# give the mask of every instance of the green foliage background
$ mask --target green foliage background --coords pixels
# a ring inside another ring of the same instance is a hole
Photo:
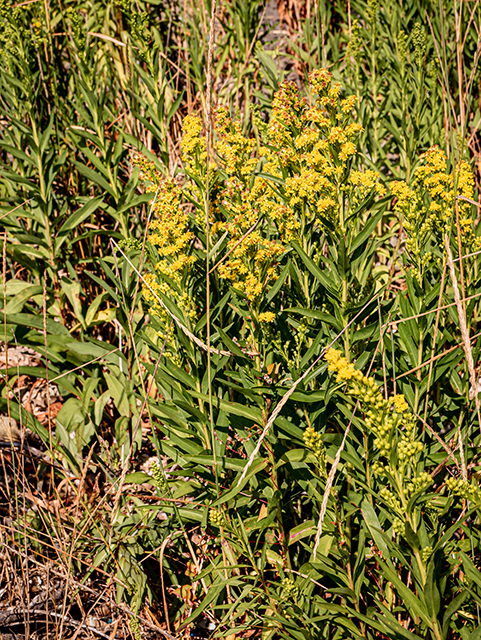
[[[477,205],[454,199],[461,191],[455,167],[463,160],[473,167],[476,203],[479,177],[479,7],[463,0],[300,3],[282,40],[269,28],[262,0],[226,1],[217,6],[212,80],[214,104],[226,107],[245,139],[255,141],[251,157],[264,159],[274,97],[287,77],[308,96],[308,72],[326,66],[341,85],[343,97],[357,96],[356,120],[363,128],[344,178],[357,169],[378,171],[387,190],[383,198],[370,191],[341,228],[308,224],[287,245],[257,307],[235,284],[207,271],[228,257],[230,236],[209,226],[229,219],[229,207],[220,210],[218,196],[235,175],[217,146],[223,135],[215,130],[208,187],[205,155],[187,165],[181,156],[182,123],[187,115],[207,113],[206,76],[211,5],[190,3],[32,3],[18,6],[1,1],[0,119],[4,342],[33,348],[43,359],[41,367],[7,368],[2,378],[2,407],[36,433],[60,466],[47,483],[43,467],[35,488],[64,502],[61,519],[42,504],[12,507],[12,525],[2,533],[13,544],[41,551],[42,540],[51,542],[51,557],[79,579],[111,574],[120,600],[131,608],[133,638],[140,635],[149,606],[170,632],[205,615],[216,621],[216,636],[237,637],[252,629],[262,638],[477,638],[480,632],[479,515],[479,408],[473,395],[478,356],[479,222]],[[422,216],[433,201],[426,186],[419,202],[419,224],[408,231],[390,185],[395,180],[414,186],[421,155],[435,144],[444,149],[455,195],[444,202],[452,223],[433,227],[422,249],[430,255],[423,271],[403,242],[421,232]],[[163,256],[149,239],[148,225],[159,209],[151,206],[169,175],[180,185],[196,267],[175,279],[156,268]],[[57,418],[44,427],[7,394],[21,374],[56,381],[65,402]],[[323,354],[331,343],[373,381],[359,385],[328,371]],[[388,445],[380,448],[371,419],[389,421],[393,394],[405,394],[410,415],[384,433]],[[295,162],[281,175],[265,172],[279,203],[288,204],[286,181],[296,175]],[[405,468],[398,455],[410,419],[412,442],[422,443]],[[265,239],[278,238],[276,223],[261,215],[256,230]],[[141,446],[156,453],[152,477],[140,470]],[[265,168],[261,161],[242,177],[247,193]],[[137,273],[150,273],[162,305],[148,294]],[[148,192],[131,159],[142,153]],[[407,483],[428,473],[432,480],[414,492]],[[469,232],[461,233],[456,211],[471,220]],[[275,313],[274,323],[260,323],[259,313]],[[60,495],[55,490],[66,476],[68,492]],[[463,302],[456,304],[453,272]],[[369,406],[379,388],[383,403]],[[189,296],[192,314],[179,301]],[[206,202],[213,217],[206,226]],[[98,505],[89,500],[95,486]]]

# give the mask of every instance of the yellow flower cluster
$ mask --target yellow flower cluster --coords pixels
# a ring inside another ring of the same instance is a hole
[[[155,183],[162,179],[162,175],[155,169],[155,165],[153,161],[149,161],[143,156],[135,152],[132,157],[132,161],[133,165],[138,167],[139,171],[139,177],[141,181],[148,181],[154,184]],[[148,190],[151,191],[156,190],[151,184]]]
[[[409,411],[404,396],[399,394],[389,400],[385,400],[376,384],[374,378],[366,376],[343,356],[340,351],[330,348],[325,355],[328,364],[328,371],[336,374],[336,382],[346,382],[349,387],[348,392],[363,403],[366,425],[375,435],[374,445],[382,456],[390,459],[391,451],[395,446],[400,469],[404,467],[416,456],[422,451],[422,443],[414,439],[414,417]],[[377,465],[376,470],[378,474],[382,474],[382,466]]]
[[[428,488],[433,482],[431,475],[425,471],[419,469],[419,457],[423,449],[423,443],[415,438],[415,425],[414,418],[403,395],[398,394],[389,399],[385,400],[376,385],[374,379],[366,376],[336,350],[330,348],[325,356],[328,363],[328,370],[336,374],[336,381],[348,383],[348,393],[359,399],[363,406],[366,425],[375,435],[374,444],[380,455],[380,459],[370,464],[374,475],[382,486],[379,490],[379,496],[389,508],[392,514],[393,531],[398,535],[405,535],[406,507],[410,499],[416,494]],[[464,490],[465,486],[458,485]]]
[[[275,314],[272,312],[263,312],[259,314],[258,318],[259,322],[264,323],[273,323],[275,320]]]
[[[157,277],[152,274],[146,279],[150,287],[144,286],[143,293],[146,300],[151,303],[163,328],[159,335],[163,338],[170,323],[170,316],[159,302],[155,294],[170,297],[188,316],[192,317],[194,311],[192,301],[181,285],[186,273],[188,273],[195,261],[194,256],[190,255],[190,249],[193,239],[193,234],[188,227],[188,217],[182,207],[182,190],[172,178],[158,180],[158,197],[152,205],[155,218],[150,224],[149,242],[158,250],[159,260],[155,266]],[[174,343],[172,333],[167,345],[166,354],[175,360]]]
[[[266,286],[278,277],[278,265],[290,242],[314,227],[341,228],[348,208],[356,207],[372,193],[381,197],[385,191],[379,181],[379,174],[373,171],[351,171],[352,161],[357,151],[356,144],[362,126],[352,120],[357,97],[341,98],[341,86],[334,82],[328,70],[322,69],[310,73],[309,84],[312,101],[302,98],[296,85],[288,82],[281,85],[273,100],[272,114],[264,144],[256,154],[256,141],[245,136],[238,122],[233,122],[224,108],[217,111],[215,123],[215,161],[225,177],[213,204],[214,217],[212,231],[219,236],[228,231],[228,249],[232,249],[232,254],[218,269],[220,277],[230,280],[234,288],[242,292],[253,306],[258,308]],[[250,230],[258,222],[255,231]]]
[[[238,122],[233,122],[224,108],[216,111],[215,130],[217,137],[215,145],[217,167],[225,174],[226,178],[215,199],[213,209],[217,218],[212,227],[212,233],[219,235],[228,232],[227,248],[231,251],[229,258],[219,265],[218,272],[220,277],[231,281],[234,288],[242,293],[257,310],[266,286],[278,276],[277,264],[286,251],[285,240],[292,235],[293,224],[289,221],[285,206],[273,197],[272,191],[265,179],[255,174],[258,161],[253,155],[256,144],[255,140],[245,137]],[[275,319],[273,313],[259,314],[259,322],[271,322]],[[265,232],[270,227],[271,234]]]
[[[301,98],[295,83],[284,83],[274,98],[269,134],[270,153],[266,157],[264,172],[274,176],[283,177],[285,181],[285,203],[294,216],[300,219],[300,229],[308,220],[316,220],[319,225],[333,224],[342,228],[347,206],[356,208],[372,191],[377,195],[384,195],[385,190],[379,183],[379,173],[372,171],[351,171],[352,161],[357,152],[357,139],[363,127],[352,120],[357,97],[340,98],[341,90],[340,84],[332,82],[332,76],[326,69],[312,71],[309,77],[310,94],[314,97],[311,105]]]
[[[439,242],[444,247],[443,235],[449,232],[453,223],[455,224],[455,204],[457,195],[472,198],[474,190],[474,177],[470,167],[466,161],[459,162],[452,171],[448,172],[446,155],[438,146],[434,146],[421,156],[421,163],[414,173],[414,178],[409,186],[404,180],[391,183],[392,194],[398,199],[395,208],[403,215],[403,228],[407,236],[406,247],[414,263],[414,275],[421,280],[424,269],[433,260],[432,245]],[[463,242],[470,247],[476,242],[473,230],[473,222],[470,203],[458,199],[459,218]]]
[[[220,278],[226,278],[232,281],[234,288],[242,292],[251,303],[256,303],[261,298],[267,284],[277,277],[277,263],[284,254],[286,249],[284,244],[280,239],[270,238],[263,232],[259,219],[260,214],[259,203],[254,199],[257,192],[256,184],[250,192],[237,177],[226,180],[225,186],[216,203],[216,210],[224,213],[225,219],[215,223],[212,228],[213,233],[221,234],[227,231],[229,236],[227,246],[231,252],[228,260],[219,265],[218,270]],[[257,223],[257,228],[252,229]]]
[[[256,143],[255,139],[248,139],[242,133],[241,127],[239,121],[233,122],[229,116],[226,108],[219,108],[216,112],[216,120],[215,127],[218,138],[216,146],[216,151],[219,156],[226,171],[230,175],[235,175],[245,178],[249,177],[254,170],[258,162],[256,158],[252,156]]]
[[[350,184],[348,183],[347,188],[350,199],[350,209],[356,209],[372,193],[379,197],[383,197],[386,193],[386,189],[379,181],[380,177],[379,173],[373,170],[366,170],[364,171],[352,171],[350,175]]]
[[[191,264],[194,259],[186,254],[193,237],[192,232],[188,230],[188,219],[186,214],[182,209],[181,190],[173,178],[168,178],[161,181],[159,185],[158,197],[153,206],[153,211],[155,218],[151,223],[149,229],[151,233],[149,237],[151,244],[157,247],[162,259],[161,263],[168,272],[169,277],[183,269],[186,264]]]
[[[404,395],[400,394],[395,394],[397,395],[393,396],[392,401],[394,409],[397,413],[404,413],[408,411],[408,405],[404,397]]]
[[[361,125],[354,121],[355,96],[343,97],[340,84],[332,81],[331,73],[322,68],[309,75],[310,100],[302,97],[296,85],[288,82],[281,85],[273,100],[271,118],[262,143],[244,134],[240,123],[232,120],[225,108],[219,108],[215,116],[210,167],[211,179],[209,213],[213,243],[226,239],[222,246],[229,255],[217,267],[218,276],[243,295],[251,309],[254,320],[265,325],[274,322],[275,317],[265,306],[265,292],[279,277],[279,265],[294,240],[313,237],[318,231],[338,234],[345,231],[345,222],[350,210],[368,197],[383,195],[384,190],[379,181],[379,174],[371,170],[361,171],[354,164]],[[159,252],[157,287],[164,295],[174,295],[173,285],[185,283],[194,262],[192,249],[195,239],[184,205],[190,203],[191,220],[203,234],[205,222],[204,208],[207,149],[201,118],[193,115],[185,118],[183,125],[182,160],[188,177],[182,190],[172,179],[164,180],[145,161],[142,176],[160,187],[155,210],[156,218],[150,228],[150,240]],[[181,300],[182,308],[190,314],[189,300]],[[179,291],[174,297],[178,305]]]
[[[324,444],[322,440],[322,434],[318,432],[311,426],[304,431],[303,437],[306,447],[312,451],[317,459],[319,466],[319,470],[324,477],[327,477],[326,466],[326,452]]]
[[[451,477],[446,480],[446,486],[453,495],[461,497],[472,502],[481,503],[481,492],[478,486],[476,486],[468,481],[461,478],[456,479],[456,478]]]
[[[183,137],[181,143],[182,160],[185,167],[194,173],[198,173],[198,168],[205,160],[207,156],[205,139],[202,135],[202,121],[198,116],[190,115],[183,120]]]

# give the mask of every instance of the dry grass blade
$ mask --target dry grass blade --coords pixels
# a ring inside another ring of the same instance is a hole
[[[56,381],[76,371],[81,370],[94,363],[102,359],[106,358],[106,356],[110,355],[120,350],[120,348],[118,347],[108,352],[103,355],[97,357],[84,364],[74,368],[61,374],[50,380],[51,384]]]
[[[447,309],[457,305],[456,301],[442,306],[435,309],[411,316],[392,321],[388,323],[382,327],[391,326],[396,327],[397,325],[410,320],[415,320],[421,317],[436,313],[439,311]],[[474,294],[463,299],[460,298],[461,303],[464,303],[473,299],[475,299],[481,296],[481,291],[480,293]],[[453,265],[455,261],[457,260],[453,260]],[[475,255],[474,253],[469,255]]]
[[[217,460],[216,454],[213,419],[212,392],[211,369],[211,332],[210,309],[210,193],[210,145],[212,134],[212,69],[213,55],[215,43],[215,26],[217,2],[213,0],[211,11],[208,47],[206,87],[206,150],[207,152],[206,165],[205,217],[206,239],[206,320],[207,344],[207,369],[208,391],[209,418],[211,437],[211,445],[213,457],[213,465],[216,484],[218,490]]]
[[[126,44],[110,36],[103,34],[95,32],[88,32],[88,35],[96,37],[113,43],[121,47],[126,47]]]
[[[163,563],[163,558],[166,546],[170,541],[173,535],[179,532],[172,532],[166,537],[161,546],[160,551],[159,563],[160,567],[161,586],[162,594],[162,601],[163,601],[165,620],[166,618],[167,629],[169,633],[171,632],[169,616],[165,590],[164,578]]]
[[[479,396],[476,390],[476,377],[469,334],[467,327],[465,314],[458,285],[448,236],[445,234],[445,245],[447,253],[447,259],[453,287],[454,296],[458,313],[463,344],[467,362],[471,386],[475,391],[474,397],[478,419],[478,423],[481,427],[480,404]],[[467,476],[462,440],[460,435],[460,450],[462,467],[461,467],[463,479],[466,480]]]
[[[322,534],[323,523],[325,516],[332,486],[337,469],[340,461],[340,457],[345,445],[346,440],[350,430],[353,419],[359,403],[359,401],[357,401],[353,411],[348,425],[344,434],[342,442],[337,452],[333,463],[329,472],[323,498],[321,505],[320,513],[313,552],[313,557],[316,561],[317,552],[320,542],[320,538]]]
[[[1,220],[3,219],[18,209],[29,203],[34,198],[31,198],[27,200],[18,205],[17,206],[1,216],[0,219]]]
[[[481,203],[475,201],[467,197],[462,195],[458,195],[456,199],[460,199],[474,205],[478,208],[481,208]]]
[[[239,486],[244,480],[249,469],[258,453],[267,434],[289,398],[298,386],[308,375],[325,354],[337,341],[364,311],[378,296],[376,295],[367,302],[363,307],[350,321],[344,328],[322,352],[308,368],[302,376],[300,376],[282,398],[271,415],[265,426],[255,448],[249,458],[245,466],[242,474],[236,486]]]

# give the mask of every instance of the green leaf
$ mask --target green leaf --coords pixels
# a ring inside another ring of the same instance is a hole
[[[406,520],[405,525],[405,536],[407,541],[413,549],[417,550],[420,548],[420,544],[418,535],[414,532],[410,524]]]
[[[262,426],[263,422],[262,413],[257,409],[249,407],[233,402],[227,402],[218,398],[212,398],[213,405],[229,414],[233,414],[253,421]],[[199,393],[193,390],[186,390],[194,397],[204,400],[205,402],[209,402],[209,398],[208,394]]]
[[[100,173],[88,167],[84,164],[80,162],[74,160],[73,163],[82,174],[92,182],[98,185],[105,191],[115,198],[116,195],[110,184],[107,181]]]
[[[103,201],[102,195],[88,200],[87,203],[80,207],[70,216],[66,220],[58,231],[58,235],[61,236],[74,229],[99,208]]]
[[[354,253],[356,249],[368,239],[381,219],[385,212],[384,208],[381,208],[379,212],[375,215],[369,218],[368,222],[364,225],[362,231],[356,235],[351,244],[349,248],[350,252]]]
[[[6,323],[23,326],[30,328],[36,328],[43,331],[44,327],[44,321],[43,317],[25,313],[19,313],[15,314],[6,314]],[[70,335],[67,329],[60,323],[47,318],[46,322],[47,332],[56,335]]]
[[[36,285],[29,285],[27,282],[25,288],[8,301],[5,310],[8,315],[13,314],[20,313],[27,301],[34,296],[38,295],[43,293],[43,287]]]
[[[266,298],[269,303],[273,299],[282,287],[288,275],[290,266],[288,262],[284,267],[281,273],[274,284],[267,293]]]
[[[231,352],[237,356],[244,359],[248,359],[248,356],[246,356],[238,345],[232,341],[229,337],[220,327],[216,327],[215,329],[219,334],[221,338],[223,343],[227,348]]]
[[[389,633],[391,637],[396,639],[405,638],[409,640],[422,640],[422,637],[410,631],[403,627],[390,611],[385,606],[379,605],[383,615],[376,612],[376,616],[382,626],[383,631]]]
[[[460,556],[462,560],[464,569],[467,576],[472,580],[481,588],[481,574],[467,554],[460,550]]]
[[[395,588],[412,616],[418,616],[431,628],[431,619],[428,612],[422,603],[398,576],[396,572],[386,563],[380,559],[378,561],[383,570],[385,579],[389,580]]]
[[[82,311],[82,303],[80,299],[81,294],[83,293],[79,282],[70,280],[64,276],[61,281],[61,285],[62,289],[66,295],[72,306],[75,315],[77,319],[81,324],[84,329],[86,329],[85,319],[84,319]]]
[[[103,414],[105,407],[111,398],[109,391],[105,391],[96,401],[94,407],[94,421],[97,426],[100,426],[103,418]]]
[[[106,297],[107,293],[103,292],[97,296],[93,301],[89,307],[85,316],[85,323],[88,328],[94,321],[98,310],[100,305]]]
[[[212,503],[211,507],[216,507],[225,503],[231,500],[239,494],[250,480],[254,476],[261,471],[266,468],[268,461],[266,460],[255,460],[252,466],[247,475],[244,479],[241,484],[237,485],[237,478],[234,482],[234,487],[227,492],[222,495],[216,500]]]
[[[441,600],[439,591],[435,581],[435,564],[434,559],[436,558],[432,556],[428,564],[426,578],[426,582],[424,586],[424,594],[427,607],[432,619],[436,619],[440,609]]]
[[[105,371],[104,375],[109,389],[109,392],[121,416],[130,417],[130,404],[126,389],[124,385],[126,381],[124,375],[119,378]]]
[[[368,499],[364,499],[361,506],[361,512],[369,530],[379,550],[383,552],[383,557],[389,560],[390,556],[389,550],[385,541],[382,535],[382,529],[375,511]]]
[[[443,621],[443,633],[446,637],[449,623],[452,616],[461,609],[462,605],[466,599],[469,595],[468,591],[464,590],[453,599],[446,609],[444,614]]]
[[[304,263],[307,268],[322,285],[328,294],[337,300],[338,296],[334,282],[325,274],[303,250],[297,242],[293,242],[292,245]]]
[[[288,546],[297,542],[301,539],[305,537],[313,535],[317,530],[314,520],[309,520],[295,527],[289,531],[288,538]]]
[[[126,475],[125,480],[126,483],[139,484],[149,483],[153,483],[153,478],[146,473],[140,472],[135,472]]]

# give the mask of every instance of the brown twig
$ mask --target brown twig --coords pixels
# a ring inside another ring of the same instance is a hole
[[[169,633],[171,632],[170,625],[167,603],[165,592],[164,578],[163,565],[163,557],[165,548],[171,539],[174,534],[180,532],[172,532],[166,537],[161,546],[160,551],[159,564],[160,568],[161,586],[163,603],[164,609],[164,613],[167,626],[167,630]]]
[[[1,216],[0,219],[1,220],[3,219],[18,209],[29,203],[33,198],[31,198],[18,205],[14,208]]]
[[[412,369],[396,377],[395,380],[398,380],[408,375],[413,373],[452,352],[459,348],[463,348],[464,344],[462,342],[429,359]],[[473,341],[481,336],[481,332],[471,337],[470,336],[470,340]]]
[[[410,320],[415,320],[421,317],[435,313],[436,313],[440,310],[444,310],[456,306],[457,302],[453,302],[442,306],[435,309],[411,316],[392,321],[383,326],[397,326],[397,325]],[[477,298],[481,296],[481,292],[467,297],[461,302],[466,302],[473,299]],[[453,264],[454,262],[457,260],[453,260]]]
[[[82,365],[70,370],[63,373],[50,380],[50,384],[76,371],[81,370],[90,365],[101,359],[106,358],[107,356],[119,351],[120,347],[118,347],[102,355],[97,357]]]

